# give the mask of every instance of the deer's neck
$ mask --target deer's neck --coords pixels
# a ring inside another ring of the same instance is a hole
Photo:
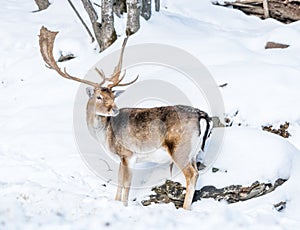
[[[87,124],[89,131],[92,135],[94,137],[97,139],[99,138],[99,135],[104,135],[105,133],[105,131],[109,123],[110,119],[110,117],[101,116],[96,114],[95,110],[95,106],[93,104],[91,100],[90,99],[87,105],[87,111],[86,109],[87,115],[86,113]]]

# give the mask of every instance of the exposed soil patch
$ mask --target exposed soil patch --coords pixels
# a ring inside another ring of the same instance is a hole
[[[257,181],[250,186],[235,185],[231,185],[223,188],[217,188],[213,186],[205,186],[199,190],[196,190],[194,195],[193,202],[203,199],[212,198],[218,201],[226,200],[229,203],[235,203],[240,201],[244,201],[267,194],[275,190],[279,186],[283,184],[287,180],[283,179],[277,179],[274,184],[270,183],[261,183]],[[155,194],[150,195],[149,199],[141,201],[143,205],[147,206],[153,203],[173,203],[177,209],[183,206],[186,188],[179,183],[167,179],[163,185],[153,187],[152,190]]]
[[[262,126],[262,128],[265,132],[266,131],[282,136],[283,138],[287,138],[291,136],[291,135],[288,131],[289,126],[289,122],[285,122],[285,123],[280,125],[278,129],[272,127],[274,126],[270,125],[266,126]]]

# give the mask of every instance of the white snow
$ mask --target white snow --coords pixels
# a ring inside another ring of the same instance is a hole
[[[171,204],[154,205],[147,207],[141,206],[140,201],[150,194],[150,189],[132,191],[128,208],[113,199],[116,188],[97,177],[85,164],[78,152],[73,135],[73,107],[78,84],[61,78],[54,72],[46,68],[39,52],[38,39],[39,29],[43,25],[54,31],[60,31],[54,49],[54,54],[57,59],[61,51],[65,54],[72,52],[77,58],[62,64],[74,75],[82,76],[103,56],[121,47],[121,38],[113,46],[102,54],[97,53],[96,44],[91,44],[89,37],[66,1],[53,0],[49,9],[36,13],[32,13],[36,8],[34,1],[23,0],[1,2],[0,15],[0,108],[0,229],[100,229],[105,227],[115,229],[193,229],[298,229],[300,225],[300,188],[299,184],[300,172],[300,89],[300,22],[284,25],[272,19],[262,20],[252,16],[248,16],[236,10],[213,6],[209,0],[170,0],[162,1],[161,13],[154,12],[150,21],[142,21],[140,31],[129,39],[129,45],[140,44],[147,42],[173,45],[181,48],[194,55],[206,65],[218,84],[229,83],[221,89],[227,115],[231,117],[239,110],[232,127],[227,129],[220,154],[214,166],[221,170],[216,173],[208,172],[200,176],[197,186],[212,185],[219,187],[235,184],[249,185],[257,180],[261,182],[274,182],[278,177],[289,180],[270,194],[244,202],[233,204],[204,199],[193,204],[191,211],[177,210]],[[287,121],[291,123],[289,130],[292,136],[287,139],[262,131],[260,126],[268,124],[276,126]],[[264,50],[267,40],[289,44],[289,48],[282,50]],[[116,18],[118,35],[124,36],[125,20]],[[285,211],[277,212],[272,205],[286,200],[287,204]],[[73,1],[88,23],[88,19],[79,0]],[[181,176],[177,179],[183,182]]]

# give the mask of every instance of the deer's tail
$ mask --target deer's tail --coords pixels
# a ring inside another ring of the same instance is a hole
[[[205,146],[207,138],[209,137],[211,129],[213,125],[211,117],[206,113],[202,111],[200,111],[199,114],[199,135],[201,135],[201,131],[200,122],[202,118],[206,123],[206,126],[202,141],[201,146],[201,150],[204,151]]]

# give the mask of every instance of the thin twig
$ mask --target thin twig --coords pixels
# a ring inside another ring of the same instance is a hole
[[[87,31],[89,35],[91,38],[92,42],[96,41],[95,40],[95,39],[92,34],[85,22],[83,20],[79,13],[76,9],[72,2],[70,1],[72,0],[68,0],[69,3],[72,8],[80,20],[83,25]]]
[[[93,2],[94,5],[100,8],[101,8],[101,5],[97,4],[98,3]]]

